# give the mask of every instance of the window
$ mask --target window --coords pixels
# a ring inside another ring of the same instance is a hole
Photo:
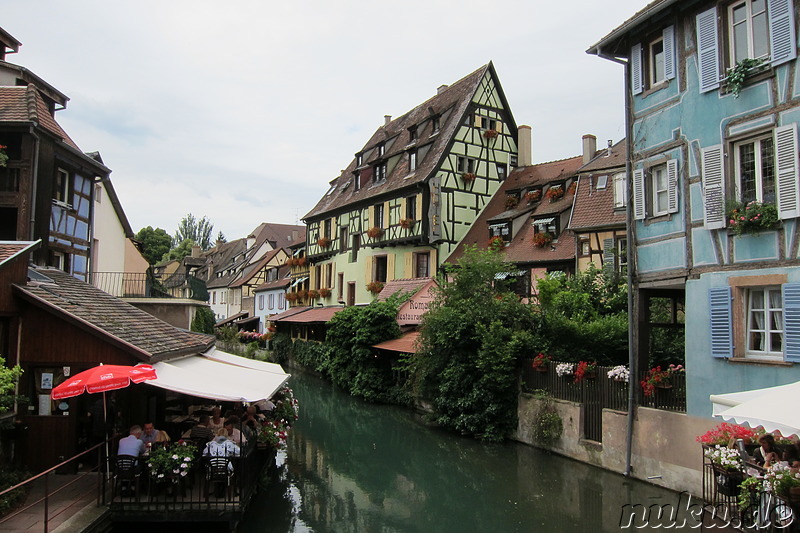
[[[274,308],[275,300],[275,294],[272,293],[268,295],[268,307],[269,309],[273,309]]]
[[[480,117],[480,128],[485,129],[497,130],[497,119],[491,119],[487,117]]]
[[[746,348],[745,356],[756,357],[783,357],[783,306],[780,286],[759,288],[753,287],[747,289]]]
[[[212,304],[216,304],[217,297],[217,293],[218,292],[214,291],[212,293]]]
[[[626,272],[627,266],[627,238],[617,238],[616,243],[616,270],[621,273]]]
[[[357,168],[362,166],[363,164],[363,154],[359,153],[360,154],[356,154],[356,166]]]
[[[734,144],[735,172],[739,199],[745,203],[753,201],[774,203],[776,199],[774,138],[770,135],[765,137]]]
[[[457,171],[460,173],[475,173],[476,164],[476,160],[474,159],[463,156],[459,156],[457,162]]]
[[[439,116],[435,116],[431,118],[432,130],[432,135],[436,133],[438,133],[440,126],[440,120]]]
[[[373,182],[379,182],[385,180],[386,176],[386,163],[380,163],[382,164],[375,165],[373,169]]]
[[[428,251],[423,253],[416,253],[415,255],[414,278],[420,278],[429,277],[430,273],[430,254]]]
[[[597,190],[602,190],[606,189],[608,181],[608,176],[606,175],[602,175],[597,177],[596,191]]]
[[[489,235],[490,239],[497,236],[502,237],[505,242],[510,242],[511,238],[510,223],[508,222],[500,222],[502,223],[490,224],[489,227]]]
[[[380,143],[377,147],[378,152],[378,156],[383,156],[385,153],[385,145],[384,143]]]
[[[331,219],[325,219],[323,222],[323,237],[326,238],[330,239],[331,235]]]
[[[416,140],[417,138],[417,126],[413,126],[408,129],[409,133],[409,141],[412,142]]]
[[[330,288],[333,283],[333,269],[334,263],[329,263],[324,266],[324,275],[323,280],[325,288]]]
[[[732,65],[746,58],[766,58],[769,54],[768,22],[766,8],[766,0],[742,0],[744,1],[732,3],[728,9],[728,18],[730,41],[730,64]]]
[[[650,174],[651,174],[652,206],[652,216],[658,216],[663,215],[668,213],[669,201],[669,184],[667,174],[666,165],[659,165],[652,168]]]
[[[69,193],[69,174],[66,170],[58,169],[56,175],[54,197],[55,200],[63,203],[68,203]]]
[[[361,239],[359,234],[354,234],[352,237],[352,248],[351,253],[350,262],[356,262],[357,260],[358,253],[360,246],[360,241]]]
[[[286,307],[285,304],[285,292],[280,292],[278,295],[278,309],[283,309]]]
[[[533,221],[534,229],[534,233],[549,233],[554,239],[558,237],[559,234],[558,229],[558,217],[549,217],[547,218],[537,219]]]
[[[590,245],[590,241],[587,239],[582,239],[580,242],[579,248],[580,252],[579,252],[581,256],[589,256],[591,251]]]
[[[643,43],[636,43],[631,47],[629,64],[630,74],[631,90],[634,95],[640,94],[646,89],[661,88],[667,81],[676,77],[675,26],[669,26],[662,29],[660,33],[653,35]]]
[[[416,203],[417,199],[416,196],[411,196],[406,198],[406,209],[405,218],[414,220],[416,217]]]
[[[409,171],[413,173],[416,169],[417,165],[417,154],[416,150],[413,150],[409,152]]]
[[[627,204],[627,193],[626,174],[622,172],[616,174],[613,176],[614,196],[614,208],[624,208]]]
[[[361,172],[357,170],[357,171],[354,172],[353,182],[354,186],[354,190],[356,191],[360,190],[361,186]]]
[[[339,247],[339,252],[344,251],[348,249],[348,229],[349,228],[345,227],[340,228]]]
[[[384,203],[374,204],[374,218],[373,222],[375,227],[383,228],[384,212]]]
[[[343,302],[344,280],[344,273],[340,271],[337,275],[337,302]]]
[[[387,269],[388,261],[386,255],[382,255],[378,256],[374,256],[373,261],[373,281],[381,282],[385,283],[387,280]]]
[[[507,173],[507,165],[503,163],[496,163],[496,170],[498,178],[500,181],[504,181],[506,177]]]
[[[264,308],[264,295],[262,294],[263,295],[259,295],[258,300],[259,310],[263,310]]]
[[[518,156],[515,154],[511,154],[509,157],[509,163],[512,168],[516,168],[518,165]]]
[[[651,87],[665,81],[664,46],[664,42],[663,37],[660,36],[649,44],[649,52],[648,57],[649,67],[649,81]]]

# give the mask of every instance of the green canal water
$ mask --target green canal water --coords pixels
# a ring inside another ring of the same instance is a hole
[[[337,390],[324,381],[305,375],[293,375],[290,383],[300,404],[300,419],[292,430],[286,451],[278,454],[277,463],[239,527],[238,533],[335,532],[459,532],[618,532],[624,505],[679,505],[678,494],[517,443],[489,444],[427,426],[416,414],[391,406],[366,404]]]

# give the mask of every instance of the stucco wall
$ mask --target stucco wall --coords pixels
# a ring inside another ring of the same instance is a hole
[[[696,437],[717,425],[720,421],[690,416],[685,414],[639,407],[634,422],[634,430],[632,450],[632,476],[677,491],[686,491],[698,495],[702,493],[702,453]],[[543,401],[532,395],[523,393],[519,397],[518,411],[519,423],[514,439],[524,443],[545,448],[562,455],[615,472],[624,473],[626,453],[627,413],[608,409],[603,410],[603,443],[582,439],[581,404],[559,400],[552,400],[553,406],[562,419],[564,433],[552,446],[541,446],[533,439],[533,424]]]
[[[189,330],[197,308],[208,306],[207,302],[201,302],[193,300],[179,299],[172,299],[166,300],[149,298],[151,299],[125,299],[128,303],[176,327]]]

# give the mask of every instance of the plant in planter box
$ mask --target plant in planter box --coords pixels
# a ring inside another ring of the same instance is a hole
[[[552,362],[552,358],[548,355],[543,353],[540,353],[534,357],[532,364],[532,368],[537,371],[542,372],[546,372],[548,368],[548,364]]]
[[[306,299],[308,295],[308,291],[306,290],[300,290],[298,291],[297,292],[297,296],[298,300],[302,300]]]
[[[557,186],[551,186],[544,195],[550,202],[554,202],[560,199],[564,196],[564,187],[559,185]]]
[[[800,473],[792,472],[790,467],[780,463],[777,463],[768,470],[764,477],[764,486],[765,490],[772,492],[777,495],[789,497],[793,487],[800,487]]]
[[[383,282],[373,281],[366,286],[366,289],[371,293],[376,295],[381,292],[384,286]]]
[[[738,496],[740,483],[744,480],[744,475],[741,471],[742,463],[738,450],[719,445],[716,445],[712,448],[705,449],[704,456],[710,461],[714,468],[715,472],[715,482],[719,493],[729,496]]]
[[[551,243],[553,239],[552,235],[548,232],[540,232],[534,234],[533,239],[533,243],[537,248],[542,248]]]
[[[670,378],[675,373],[684,371],[683,366],[671,364],[668,368],[662,370],[661,366],[654,367],[647,371],[644,378],[640,383],[645,396],[652,396],[655,392],[656,387],[664,389],[672,388],[672,384]]]
[[[595,362],[580,361],[577,366],[574,372],[574,382],[578,383],[586,379],[592,379],[596,377],[597,363]]]
[[[506,210],[510,210],[516,208],[519,203],[519,199],[515,196],[510,196],[510,195],[506,197],[505,202],[505,208]]]
[[[187,476],[196,459],[197,451],[196,447],[180,441],[166,447],[153,449],[147,459],[147,466],[150,473],[150,477],[157,482],[170,481],[176,483],[182,478]]]
[[[384,235],[384,231],[383,229],[376,226],[372,226],[367,232],[367,235],[371,238],[376,239],[374,238],[379,238]]]
[[[402,228],[408,229],[412,228],[415,222],[415,220],[410,218],[404,218],[400,219],[399,224]]]
[[[752,201],[746,204],[740,202],[730,203],[727,211],[728,227],[735,235],[750,234],[754,234],[764,231],[773,229],[777,226],[779,221],[777,208],[774,204]]]
[[[307,263],[307,258],[305,257],[299,257],[295,259],[295,264],[298,266],[305,266]]]
[[[474,181],[476,179],[476,175],[473,173],[468,172],[462,174],[461,177],[464,182],[467,183]]]
[[[295,292],[287,292],[285,296],[286,301],[291,302],[295,302],[298,298],[298,294]]]
[[[312,289],[308,291],[308,298],[312,300],[314,300],[318,298],[319,297],[319,293],[317,290],[313,289]]]
[[[498,236],[493,236],[495,237],[490,238],[488,242],[488,249],[493,251],[497,251],[502,250],[505,246],[505,242],[502,237]]]
[[[573,181],[568,188],[566,192],[570,195],[574,195],[575,191],[576,193],[577,186],[577,182],[575,182]]]
[[[530,191],[525,194],[525,199],[528,204],[537,202],[541,200],[542,194],[541,190],[537,189],[536,190]]]
[[[724,81],[724,85],[729,93],[733,94],[734,98],[738,98],[746,78],[758,67],[765,61],[761,59],[744,58],[732,67],[728,68],[726,74]]]
[[[330,239],[326,237],[322,237],[317,240],[317,245],[322,248],[327,248],[329,247],[331,243],[331,239]]]
[[[573,375],[575,366],[573,363],[569,363],[563,362],[565,363],[560,363],[556,365],[556,374],[560,377],[569,377]]]
[[[607,372],[607,377],[613,381],[622,382],[628,383],[630,373],[628,368],[624,365],[617,365]]]
[[[331,294],[331,290],[328,288],[322,288],[320,289],[319,290],[319,296],[323,298],[326,298],[330,296]]]
[[[498,131],[493,129],[486,129],[483,134],[485,138],[489,139],[493,139],[497,137],[498,137]]]
[[[257,443],[258,447],[278,450],[285,447],[287,435],[287,429],[283,424],[278,421],[266,421],[257,428]]]
[[[702,435],[696,437],[696,441],[709,446],[718,445],[727,445],[731,440],[742,439],[745,444],[749,444],[756,443],[759,434],[755,431],[744,426],[723,422],[713,429],[708,431]]]

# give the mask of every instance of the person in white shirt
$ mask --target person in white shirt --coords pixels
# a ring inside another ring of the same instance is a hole
[[[239,446],[238,446],[224,435],[219,435],[209,442],[207,444],[202,454],[207,457],[236,457],[240,456],[241,451]],[[227,467],[229,471],[233,471],[233,464],[229,460]]]

